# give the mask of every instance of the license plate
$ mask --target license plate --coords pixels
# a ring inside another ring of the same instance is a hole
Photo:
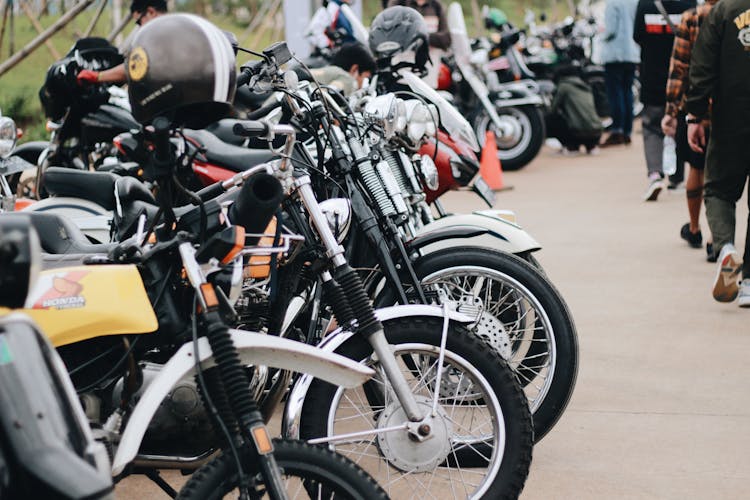
[[[24,171],[29,169],[36,168],[36,165],[30,163],[26,161],[19,157],[13,156],[5,159],[0,159],[0,175],[4,176],[13,174]]]
[[[489,187],[484,179],[480,177],[478,177],[473,184],[472,188],[478,195],[484,199],[487,204],[491,207],[495,204],[495,192]]]

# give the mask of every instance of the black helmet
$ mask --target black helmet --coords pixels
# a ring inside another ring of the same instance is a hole
[[[429,59],[429,47],[427,26],[421,14],[414,9],[402,6],[394,6],[386,9],[376,16],[371,24],[369,32],[369,45],[373,54],[378,60],[389,59],[394,55],[406,53],[412,51],[414,55],[413,66],[418,70],[424,70],[426,64]]]
[[[141,13],[145,12],[148,7],[152,7],[156,10],[160,12],[167,12],[167,0],[132,0],[130,7],[130,13],[140,12]]]
[[[209,22],[197,16],[186,14],[168,14],[156,18],[140,29],[134,38],[126,63],[129,97],[133,115],[142,125],[161,115],[168,117],[174,125],[201,128],[230,114],[236,85],[236,73],[234,53],[227,38],[223,32]]]

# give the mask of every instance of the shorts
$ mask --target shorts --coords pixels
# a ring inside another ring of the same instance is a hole
[[[705,166],[705,153],[698,153],[692,150],[688,143],[687,131],[688,127],[685,121],[685,114],[681,113],[677,116],[677,125],[675,138],[676,140],[676,151],[678,163],[687,162],[691,167],[699,170],[703,170]],[[708,144],[710,129],[706,128],[706,141]]]

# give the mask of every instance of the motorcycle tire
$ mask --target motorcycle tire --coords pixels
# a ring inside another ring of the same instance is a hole
[[[274,439],[274,456],[284,478],[288,478],[287,491],[291,498],[339,498],[355,500],[382,500],[388,498],[383,489],[359,467],[349,460],[323,447],[308,445],[299,441]],[[176,499],[183,500],[211,500],[223,498],[238,487],[239,482],[234,455],[230,453],[224,453],[197,470],[180,491]],[[257,478],[259,470],[253,459],[249,449],[245,446],[239,450],[240,458],[247,477]],[[251,494],[258,493],[257,498],[264,498],[261,483],[250,490]]]
[[[510,120],[513,125],[520,128],[520,137],[504,139],[496,134],[497,154],[503,170],[508,171],[519,170],[531,162],[538,154],[546,137],[545,121],[542,111],[539,107],[532,105],[502,108],[495,108],[502,120]],[[487,113],[480,108],[471,121],[481,147],[483,148],[487,131],[494,131],[495,127]]]
[[[378,480],[392,498],[417,498],[442,497],[447,489],[460,497],[504,499],[518,498],[528,475],[532,455],[533,433],[530,411],[521,389],[508,365],[481,340],[459,325],[451,324],[444,352],[444,369],[439,392],[441,396],[433,426],[435,433],[422,447],[401,429],[393,430],[406,420],[400,405],[392,396],[392,390],[379,375],[358,389],[346,390],[316,379],[310,385],[301,411],[300,438],[311,439],[351,432],[356,425],[364,427],[369,439],[332,444],[339,453],[348,454]],[[408,317],[384,321],[385,334],[421,407],[429,411],[435,388],[431,384],[439,378],[435,375],[426,382],[419,377],[429,377],[436,367],[442,339],[443,317]],[[372,366],[378,374],[382,373],[371,346],[364,338],[355,335],[337,349],[337,353]],[[470,473],[470,479],[480,484],[466,484],[461,481],[468,472],[465,468],[483,468]],[[441,443],[451,449],[436,453],[431,447]],[[388,432],[368,433],[377,429],[391,428]],[[362,445],[364,450],[350,449]],[[459,436],[452,434],[454,427]]]
[[[413,263],[416,275],[424,285],[442,280],[444,292],[449,279],[469,279],[484,276],[485,284],[484,293],[500,294],[504,302],[494,308],[498,310],[497,314],[487,313],[497,319],[483,315],[476,331],[481,336],[487,338],[509,363],[526,393],[532,410],[536,443],[542,439],[552,428],[562,415],[573,393],[578,372],[578,346],[576,329],[567,305],[552,283],[535,267],[513,255],[477,247],[461,247],[441,250],[422,256]],[[398,304],[398,296],[393,288],[385,286],[374,302],[379,306]],[[462,297],[456,301],[459,313],[468,301]],[[469,280],[464,286],[473,286]]]

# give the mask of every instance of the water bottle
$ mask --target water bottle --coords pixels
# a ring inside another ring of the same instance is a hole
[[[675,174],[677,167],[676,142],[672,136],[665,135],[663,141],[662,170],[665,176],[670,176]]]

